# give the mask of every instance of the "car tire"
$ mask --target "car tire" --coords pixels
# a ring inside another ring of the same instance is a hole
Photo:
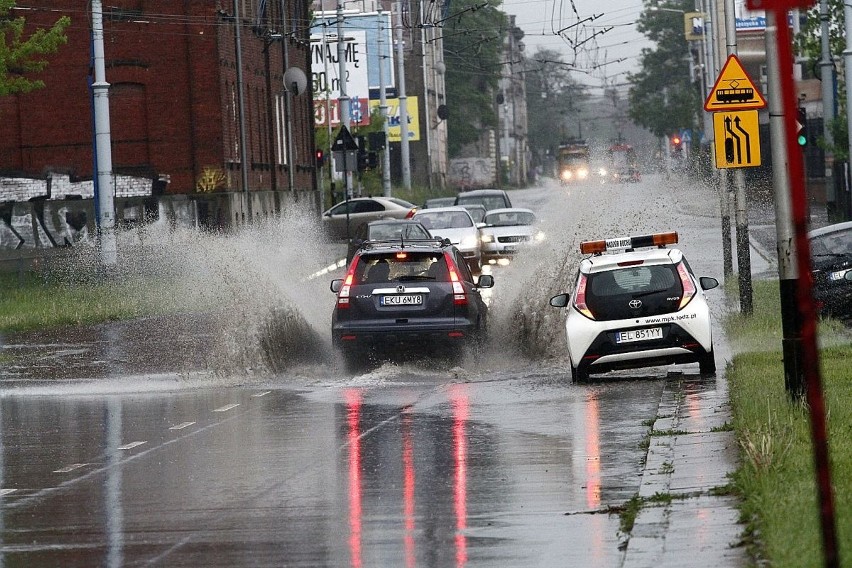
[[[571,369],[572,383],[584,383],[588,382],[589,378],[588,371],[584,369],[580,369],[575,367],[569,363]]]
[[[345,370],[349,373],[355,373],[362,370],[364,368],[367,361],[365,354],[359,351],[351,349],[344,349],[341,351]]]
[[[713,348],[711,347],[710,351],[700,356],[699,363],[699,370],[702,375],[708,375],[715,374],[716,370],[715,357]]]

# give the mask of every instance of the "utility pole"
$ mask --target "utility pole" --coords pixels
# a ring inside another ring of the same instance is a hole
[[[390,198],[392,194],[390,171],[390,155],[388,113],[384,72],[385,61],[386,57],[384,51],[384,36],[385,32],[384,23],[384,14],[380,4],[378,8],[379,21],[378,40],[377,38],[379,65],[380,99],[380,111],[383,121],[383,130],[385,141],[385,146],[382,152],[382,175],[383,195]]]
[[[241,40],[241,25],[240,0],[234,0],[233,4],[234,10],[235,43],[236,72],[239,130],[239,137],[241,176],[242,188],[246,201],[246,210],[248,214],[248,220],[251,221],[252,217],[252,208],[251,197],[249,193],[248,170],[248,166],[246,142],[246,128],[244,94],[244,87],[242,57]]]
[[[94,68],[95,79],[93,84],[96,160],[97,171],[96,175],[97,215],[101,261],[104,266],[113,267],[117,261],[117,250],[115,230],[114,186],[113,182],[109,106],[109,83],[106,82],[103,25],[102,0],[92,0],[92,33]]]
[[[788,148],[784,130],[784,111],[780,78],[781,69],[777,51],[777,30],[774,11],[770,10],[766,12],[767,23],[765,41],[767,59],[768,107],[770,118],[770,130],[776,229],[776,236],[782,328],[782,345],[786,391],[800,398],[804,393],[804,374],[801,331],[801,320],[797,303],[798,273],[790,197],[789,168],[787,157]]]
[[[745,182],[743,168],[737,168],[734,173],[734,183],[736,195],[736,208],[735,212],[738,277],[740,305],[740,312],[747,315],[753,314],[753,293],[752,286],[748,221]],[[729,55],[737,55],[737,46],[734,5],[734,0],[725,0],[725,15],[727,50]]]
[[[411,190],[411,178],[409,148],[409,136],[407,102],[405,78],[404,44],[403,37],[402,14],[402,2],[398,3],[398,22],[396,30],[399,84],[398,95],[400,130],[401,166],[403,186],[405,190]]]
[[[828,5],[828,0],[820,0],[821,44],[821,54],[820,69],[823,115],[823,134],[825,142],[825,175],[824,180],[829,220],[835,219],[837,214],[837,202],[833,172],[834,159],[832,150],[833,146],[832,123],[835,117],[834,84],[834,64],[830,49],[829,24],[830,19]]]
[[[339,109],[341,116],[341,124],[349,131],[351,118],[350,100],[347,94],[346,51],[345,40],[343,30],[343,0],[337,0],[336,18],[337,30],[337,51],[339,70],[339,87],[340,91],[339,102]],[[345,181],[345,195],[347,200],[351,198],[353,178],[352,172],[348,170],[344,171]]]

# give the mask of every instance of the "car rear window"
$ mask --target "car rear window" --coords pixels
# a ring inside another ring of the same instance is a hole
[[[443,281],[449,278],[446,261],[442,252],[399,251],[397,252],[377,254],[361,257],[355,272],[355,282],[361,284],[378,284],[390,282],[429,281]]]
[[[597,319],[620,319],[637,315],[637,309],[643,315],[654,315],[674,311],[682,293],[682,286],[674,264],[629,267],[610,271],[589,274],[586,289],[586,303]],[[641,308],[630,307],[629,302],[635,299],[642,300]]]
[[[818,236],[811,239],[811,247],[812,253],[816,256],[852,255],[852,229],[845,231],[838,231]]]

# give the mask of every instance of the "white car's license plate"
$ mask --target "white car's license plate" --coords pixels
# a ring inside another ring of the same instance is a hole
[[[663,337],[662,328],[658,327],[653,328],[639,329],[634,330],[620,331],[615,333],[616,343],[624,343],[642,341],[656,339],[660,339]]]
[[[408,305],[421,305],[423,302],[423,296],[418,294],[414,295],[390,295],[382,296],[380,300],[381,305],[385,306]]]

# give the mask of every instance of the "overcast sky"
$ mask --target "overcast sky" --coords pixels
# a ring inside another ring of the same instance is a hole
[[[562,54],[563,60],[588,70],[590,74],[576,73],[575,77],[581,83],[600,88],[605,80],[608,84],[621,84],[625,82],[626,73],[638,71],[640,49],[654,45],[637,31],[635,24],[642,10],[642,0],[520,0],[504,0],[503,8],[505,12],[516,16],[516,25],[525,32],[526,55],[531,58],[539,47],[555,50]],[[565,39],[555,32],[573,25],[563,33]],[[576,50],[572,45],[582,44]]]

